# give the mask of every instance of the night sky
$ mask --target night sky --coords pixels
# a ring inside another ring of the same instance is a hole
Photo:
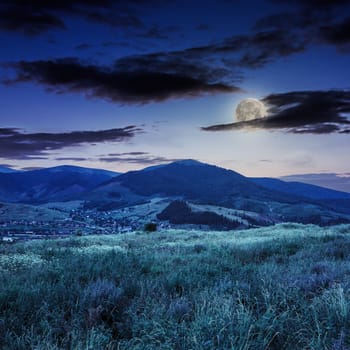
[[[177,160],[190,158],[235,170],[247,176],[272,176],[322,172],[349,173],[350,145],[350,0],[148,0],[0,0],[1,83],[0,88],[0,163],[19,169],[27,169],[67,164],[124,171]],[[244,121],[234,119],[237,103],[246,98],[255,98],[263,102],[267,110],[266,116]]]

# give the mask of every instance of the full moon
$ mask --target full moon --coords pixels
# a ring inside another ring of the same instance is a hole
[[[248,98],[239,102],[236,109],[235,114],[237,122],[241,122],[253,120],[263,118],[265,117],[267,113],[265,105],[260,101],[256,99],[252,98]]]

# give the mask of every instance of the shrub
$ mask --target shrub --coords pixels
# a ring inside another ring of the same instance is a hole
[[[89,284],[85,289],[83,293],[83,300],[84,304],[89,305],[87,306],[97,307],[101,305],[105,305],[107,303],[114,303],[121,297],[123,293],[122,289],[115,286],[115,284],[110,281],[103,279],[98,279],[98,280]]]
[[[178,322],[187,321],[185,320],[190,320],[192,312],[192,306],[190,302],[187,299],[183,298],[177,298],[170,303],[168,310],[168,315],[175,319]]]
[[[144,226],[144,231],[149,232],[153,232],[157,231],[157,224],[155,223],[149,222],[151,223],[146,223]]]
[[[131,299],[125,294],[125,290],[123,288],[117,287],[111,281],[99,279],[97,281],[89,284],[84,291],[82,300],[85,311],[85,325],[87,329],[92,329],[100,325],[104,325],[111,330],[113,338],[130,338],[131,326],[129,317],[126,313],[131,301]]]

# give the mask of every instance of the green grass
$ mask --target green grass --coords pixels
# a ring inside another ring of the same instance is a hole
[[[173,230],[148,233],[139,232],[113,236],[88,236],[48,241],[34,241],[0,246],[0,349],[86,349],[151,350],[155,349],[194,350],[230,349],[235,350],[294,349],[316,349],[345,350],[350,348],[350,226],[337,226],[329,229],[311,225],[283,224],[272,227],[242,231],[216,232],[185,231]]]

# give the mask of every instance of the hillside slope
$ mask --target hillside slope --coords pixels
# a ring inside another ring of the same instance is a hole
[[[6,173],[0,173],[0,201],[9,202],[37,203],[69,199],[93,188],[118,174],[103,170],[77,167],[71,166],[59,166],[51,168],[29,171]]]
[[[350,219],[350,208],[338,212],[336,207],[329,207],[321,200],[332,198],[348,200],[348,194],[339,194],[334,191],[312,187],[308,188],[303,184],[291,186],[280,181],[271,179],[269,186],[256,180],[247,178],[236,172],[191,160],[184,160],[157,167],[152,167],[139,171],[132,171],[111,179],[95,189],[84,195],[87,207],[102,210],[117,210],[121,208],[150,202],[152,198],[164,198],[170,201],[183,200],[190,204],[210,205],[222,208],[229,208],[259,214],[258,222],[270,222],[293,221],[308,223],[328,224],[346,222]],[[310,196],[300,196],[308,192]],[[170,221],[179,221],[171,218]],[[189,220],[184,218],[184,222]]]

